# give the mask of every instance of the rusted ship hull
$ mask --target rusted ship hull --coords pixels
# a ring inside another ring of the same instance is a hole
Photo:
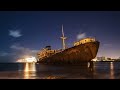
[[[44,58],[43,60],[39,60],[38,63],[56,63],[60,64],[65,63],[72,63],[70,64],[78,63],[76,64],[83,62],[88,62],[95,58],[97,54],[99,48],[99,44],[101,44],[97,41],[95,42],[91,42],[83,44],[81,44],[77,46],[76,46],[66,49],[63,51],[59,53],[57,53],[49,57]]]

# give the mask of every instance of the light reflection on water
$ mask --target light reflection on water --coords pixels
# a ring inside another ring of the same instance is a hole
[[[35,63],[25,63],[24,74],[24,79],[32,79],[31,75],[32,77],[33,75],[35,79],[36,75],[36,67]]]
[[[110,79],[114,79],[115,78],[114,75],[114,66],[113,62],[110,62]]]
[[[31,79],[120,79],[120,62],[94,62],[91,64],[89,63],[85,65],[54,65],[37,64],[33,63],[0,63],[0,79]]]

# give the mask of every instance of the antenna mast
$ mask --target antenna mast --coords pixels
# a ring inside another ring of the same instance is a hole
[[[63,25],[62,26],[62,35],[61,39],[62,39],[63,50],[66,49],[65,41],[67,37],[64,36]]]

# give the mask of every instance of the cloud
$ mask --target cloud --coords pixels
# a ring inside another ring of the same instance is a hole
[[[17,60],[13,57],[14,55],[14,53],[10,53],[1,51],[0,54],[0,62],[15,62]]]
[[[36,50],[24,47],[17,43],[14,44],[9,47],[11,48],[11,52],[0,51],[0,62],[17,62],[15,61],[21,58],[23,58],[27,56],[32,56],[37,57],[37,52],[40,50]]]
[[[34,50],[20,46],[19,44],[14,44],[9,47],[14,50],[14,54],[16,57],[17,58],[22,58],[26,56],[36,56],[38,51],[40,50]]]
[[[111,44],[103,44],[103,46],[111,47],[113,45]]]
[[[10,53],[4,52],[0,52],[0,56],[8,56],[9,54]]]
[[[31,50],[31,52],[36,53],[40,50]]]
[[[18,45],[20,44],[14,44],[10,46],[11,49],[18,50],[23,50],[25,48]]]
[[[12,56],[16,54],[13,53],[5,52],[1,51],[0,53],[0,57],[3,56],[1,57]]]
[[[9,35],[16,38],[19,37],[23,36],[22,35],[20,31],[18,30],[9,30]]]
[[[77,39],[79,40],[86,37],[86,33],[82,33],[77,35]]]

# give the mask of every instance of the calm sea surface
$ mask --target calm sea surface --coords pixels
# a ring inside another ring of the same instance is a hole
[[[46,65],[42,64],[26,63],[0,63],[0,79],[120,79],[120,62],[93,62],[93,66],[91,67],[89,67],[89,62],[88,65]]]

